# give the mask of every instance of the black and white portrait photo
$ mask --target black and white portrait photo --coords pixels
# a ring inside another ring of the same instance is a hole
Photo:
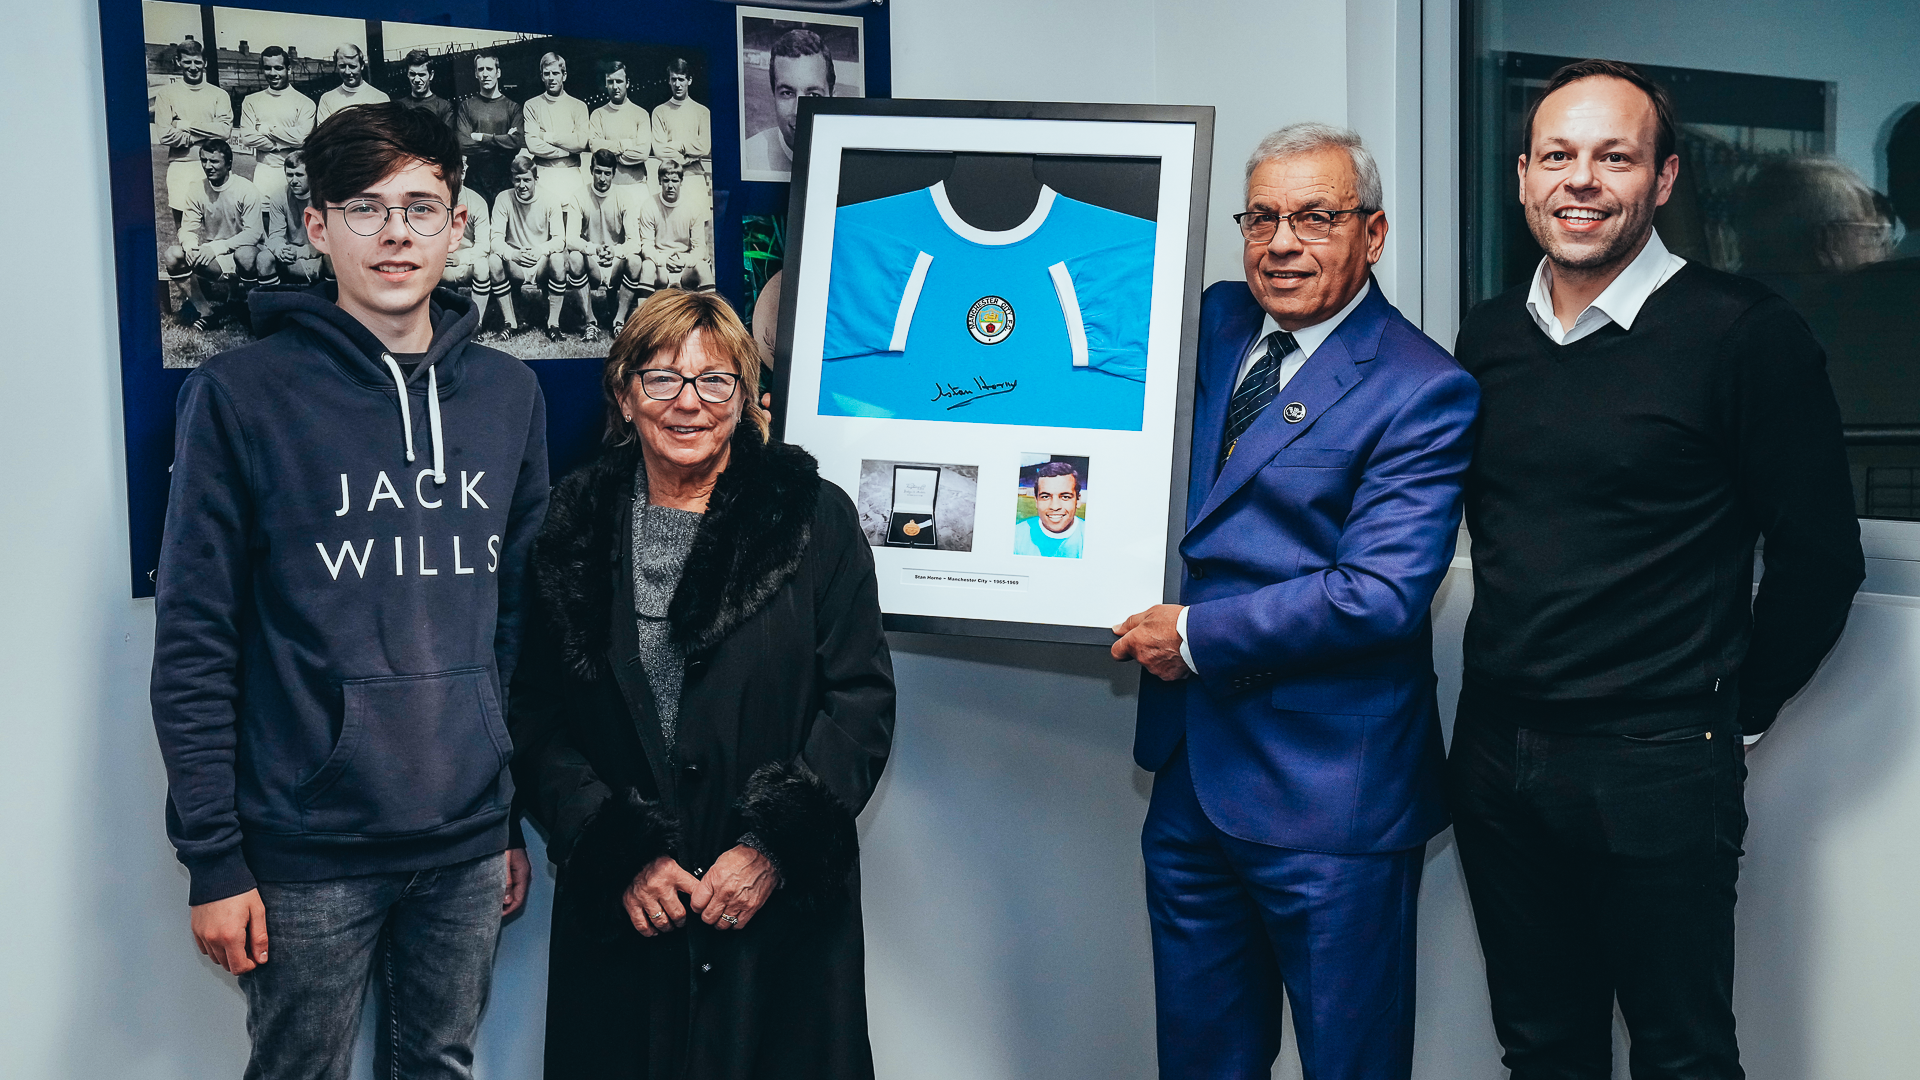
[[[714,216],[707,58],[697,49],[147,0],[143,5],[163,367],[187,368],[254,339],[247,297],[263,286],[325,286],[333,270],[308,239],[305,212],[313,201],[302,146],[317,125],[355,106],[396,100],[449,126],[466,153],[459,200],[469,211],[463,237],[448,258],[441,282],[470,296],[482,312],[478,338],[524,360],[601,355],[640,299],[660,288],[714,289]]]
[[[809,97],[857,98],[865,95],[863,21],[857,17],[743,7],[737,9],[740,41],[739,64],[741,123],[741,175],[744,180],[788,182],[792,172],[800,100]]]

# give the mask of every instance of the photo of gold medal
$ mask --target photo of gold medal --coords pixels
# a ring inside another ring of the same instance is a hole
[[[909,520],[901,528],[902,533],[909,537],[917,536],[921,531],[924,526],[922,523]],[[930,522],[923,524],[930,524]]]

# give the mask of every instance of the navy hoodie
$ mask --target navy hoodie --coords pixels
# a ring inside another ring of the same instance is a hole
[[[444,289],[431,297],[432,345],[410,376],[396,369],[374,335],[317,288],[257,289],[250,303],[262,341],[218,355],[189,376],[180,391],[170,496],[157,578],[153,713],[169,781],[166,829],[191,877],[190,904],[246,893],[258,881],[303,881],[442,866],[503,851],[508,844],[511,746],[501,707],[520,636],[528,556],[548,499],[544,401],[534,375],[522,362],[469,341],[479,319],[471,301]]]

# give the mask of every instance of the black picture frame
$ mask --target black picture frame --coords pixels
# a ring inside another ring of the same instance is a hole
[[[1164,557],[1159,602],[1177,602],[1182,569],[1178,546],[1184,530],[1189,475],[1208,198],[1211,173],[1214,110],[1211,106],[899,99],[828,99],[809,99],[802,103],[789,207],[786,262],[789,282],[781,291],[774,373],[774,431],[784,438],[789,418],[794,364],[793,345],[802,292],[791,279],[806,267],[807,206],[816,119],[826,116],[1113,122],[1184,125],[1193,129],[1191,166],[1185,185],[1188,209],[1178,333],[1178,364],[1174,390]],[[1026,620],[944,616],[884,611],[884,626],[891,631],[985,637],[1107,646],[1114,640],[1109,628]]]

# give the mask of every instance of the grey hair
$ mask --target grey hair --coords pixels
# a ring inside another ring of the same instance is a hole
[[[1355,173],[1359,209],[1374,211],[1382,209],[1383,189],[1375,160],[1354,131],[1316,122],[1302,122],[1289,125],[1267,135],[1255,148],[1246,165],[1246,180],[1250,182],[1252,174],[1261,164],[1330,148],[1347,150]]]

